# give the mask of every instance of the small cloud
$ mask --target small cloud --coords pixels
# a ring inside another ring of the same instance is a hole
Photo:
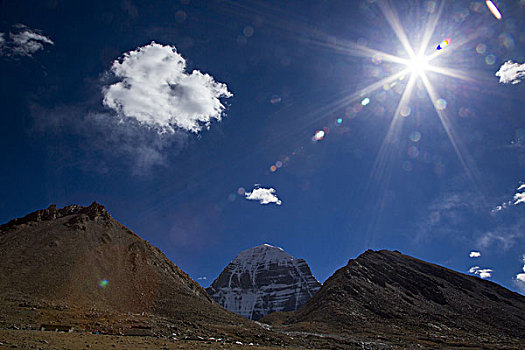
[[[490,269],[481,269],[477,271],[476,270],[476,274],[480,274],[478,275],[483,279],[492,277],[491,276],[492,270]]]
[[[513,200],[511,200],[504,202],[500,205],[496,206],[492,211],[492,213],[498,212],[503,210],[514,205],[517,205],[521,203],[525,203],[525,184],[521,184],[516,190],[516,192],[513,197]]]
[[[516,282],[518,286],[519,289],[524,293],[525,293],[525,255],[524,253],[522,257],[523,265],[522,269],[523,273],[520,273],[516,274]]]
[[[198,277],[197,280],[207,280],[207,277],[205,276],[201,277]]]
[[[484,268],[483,269],[478,266],[474,266],[469,269],[469,273],[479,275],[479,277],[483,279],[492,277],[491,276],[493,271],[492,269]]]
[[[254,188],[252,192],[247,192],[246,191],[245,196],[247,200],[255,200],[260,202],[260,204],[265,204],[274,203],[278,205],[281,205],[281,201],[275,194],[275,189],[273,188]]]
[[[505,209],[513,204],[512,201],[506,201],[508,202],[503,202],[502,204],[495,207],[491,212],[494,213],[499,212]]]
[[[516,193],[514,196],[514,205],[517,205],[521,203],[525,203],[525,192],[520,192],[522,193]]]
[[[469,273],[475,273],[475,271],[476,271],[481,267],[477,266],[474,266],[469,269]]]
[[[470,258],[477,258],[481,256],[481,253],[476,251],[471,251],[469,255]]]
[[[516,191],[517,191],[514,196],[514,205],[517,205],[521,203],[525,203],[525,184],[521,184],[517,189]]]
[[[44,44],[54,45],[54,42],[49,38],[37,31],[20,24],[14,27],[15,32],[9,32],[9,40],[6,40],[4,33],[0,33],[0,54],[8,56],[24,56],[31,57],[36,52],[44,49]]]
[[[10,37],[14,44],[13,50],[16,54],[26,56],[30,56],[34,53],[40,50],[43,50],[44,46],[43,44],[54,44],[52,40],[45,36],[34,32],[30,30],[26,30],[18,34],[14,34],[10,33]]]
[[[499,83],[505,83],[518,84],[521,80],[521,78],[525,77],[525,64],[515,63],[511,61],[506,61],[495,74],[496,76],[500,77]]]
[[[216,82],[212,76],[195,70],[190,73],[186,72],[186,61],[177,51],[176,47],[153,42],[124,54],[122,58],[113,62],[111,71],[120,81],[103,88],[104,97],[103,104],[107,107],[114,110],[124,119],[131,118],[146,126],[156,129],[161,133],[173,133],[175,129],[197,133],[204,127],[208,127],[213,120],[221,121],[225,107],[220,101],[221,97],[228,98],[234,95],[228,91],[226,84]]]

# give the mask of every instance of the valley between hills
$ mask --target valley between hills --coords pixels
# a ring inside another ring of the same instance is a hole
[[[286,348],[291,349],[417,349],[421,348],[490,349],[519,349],[525,347],[525,297],[492,282],[464,274],[393,251],[367,251],[343,266],[321,285],[313,276],[306,262],[289,255],[280,248],[265,244],[240,252],[206,291],[156,248],[114,219],[102,205],[95,202],[88,206],[72,205],[59,209],[54,206],[34,212],[0,226],[0,348],[55,349],[221,349],[251,348],[256,349]]]

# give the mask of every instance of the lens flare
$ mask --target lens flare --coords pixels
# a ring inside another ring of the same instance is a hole
[[[99,287],[103,288],[107,287],[107,286],[109,282],[107,279],[104,279],[99,282]]]
[[[323,130],[318,130],[314,135],[314,139],[315,141],[319,141],[323,139],[325,135],[325,131]]]
[[[488,0],[486,0],[486,4],[490,11],[494,16],[496,19],[501,20],[502,16],[500,12],[497,7],[496,7],[492,1]]]
[[[438,43],[436,50],[441,50],[443,49],[450,44],[451,40],[452,39],[448,38],[444,40],[439,44]]]

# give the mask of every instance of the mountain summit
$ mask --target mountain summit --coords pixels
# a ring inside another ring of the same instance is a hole
[[[487,344],[493,344],[488,348],[525,348],[525,297],[492,282],[464,274],[393,251],[384,250],[376,251],[368,250],[334,273],[323,285],[313,298],[297,311],[286,313],[273,313],[261,321],[272,324],[276,330],[332,334],[341,339],[350,337],[381,338],[403,347],[420,344],[425,348],[436,348],[447,347],[460,348],[469,346],[485,348]]]
[[[229,312],[213,301],[206,291],[173,263],[157,248],[148,243],[112,217],[102,205],[95,202],[88,206],[71,205],[58,210],[55,205],[0,225],[0,328],[29,329],[39,329],[42,324],[57,324],[84,330],[115,334],[125,334],[129,331],[169,335],[175,333],[190,337],[208,336],[255,341],[270,339],[280,342],[280,335],[271,335],[259,326],[233,313]]]
[[[298,309],[318,291],[321,285],[313,276],[305,260],[295,258],[281,248],[272,246],[268,244],[264,244],[243,251],[232,260],[207,290],[214,300],[229,310],[250,319],[256,320],[275,311],[290,311]]]
[[[41,298],[74,306],[98,307],[118,311],[171,313],[175,311],[177,302],[171,300],[176,293],[200,303],[211,304],[211,300],[205,291],[169,260],[158,250],[111,217],[103,206],[95,202],[88,206],[71,205],[58,210],[54,204],[46,209],[40,210],[0,226],[0,293],[11,293]]]

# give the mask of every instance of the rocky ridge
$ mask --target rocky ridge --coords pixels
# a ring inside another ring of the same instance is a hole
[[[111,217],[103,206],[95,202],[89,206],[73,205],[58,209],[53,205],[0,226],[0,329],[38,329],[44,324],[57,324],[80,330],[113,334],[126,334],[130,332],[197,339],[213,338],[222,340],[261,343],[280,343],[291,340],[285,336],[269,332],[260,326],[226,310],[212,300],[206,291],[173,263],[159,250]]]
[[[385,349],[454,348],[525,349],[525,297],[486,280],[466,275],[404,255],[396,251],[367,251],[334,273],[306,303],[296,311],[271,313],[259,321],[267,324],[252,322],[222,308],[191,278],[165,257],[163,253],[111,217],[102,205],[94,203],[86,207],[74,205],[61,209],[51,206],[0,226],[0,330],[10,344],[26,344],[25,340],[17,342],[17,337],[49,337],[43,332],[35,332],[42,324],[67,326],[75,329],[71,337],[83,343],[82,337],[92,332],[119,335],[131,331],[155,336],[142,338],[147,343],[163,335],[165,343],[179,348],[212,347],[236,347],[240,344],[265,344],[273,348],[284,346],[348,349]],[[225,280],[229,288],[236,291],[245,283],[251,287],[265,280],[279,292],[273,294],[281,302],[287,294],[294,301],[287,304],[296,306],[300,289],[318,284],[308,267],[279,248],[263,245],[243,252],[230,270],[226,269],[216,281]],[[271,278],[279,277],[284,281],[295,281],[287,274],[293,265],[303,282],[288,290]],[[264,277],[265,271],[278,271]]]
[[[349,260],[348,264],[337,271],[325,282],[319,292],[301,308],[294,312],[271,314],[261,320],[288,334],[304,334],[321,333],[328,334],[342,341],[350,335],[365,338],[380,338],[391,344],[396,344],[408,347],[422,345],[432,348],[443,347],[525,348],[525,297],[492,282],[464,274],[393,251],[376,251],[368,250],[357,258]]]

